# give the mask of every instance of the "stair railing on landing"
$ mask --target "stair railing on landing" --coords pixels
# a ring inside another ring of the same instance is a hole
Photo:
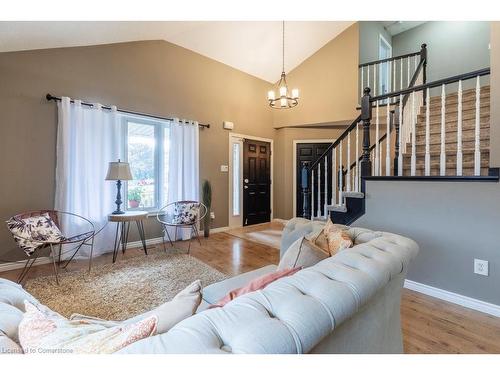
[[[390,145],[391,137],[387,137],[395,127],[387,120],[386,133],[380,137],[379,130],[379,122],[377,117],[375,138],[379,142],[370,143],[371,104],[369,98],[370,88],[365,88],[361,103],[361,113],[336,140],[327,149],[316,161],[311,164],[303,163],[301,171],[301,185],[303,198],[302,217],[326,219],[328,212],[334,209],[343,209],[345,197],[362,193],[361,177],[377,174],[382,165],[379,161],[382,150],[380,143],[387,139],[387,150],[391,149]],[[372,82],[377,87],[377,69],[381,69],[384,64],[388,64],[390,75],[394,77],[392,87],[397,88],[396,81],[396,70],[399,65],[399,87],[411,87],[420,82],[417,77],[425,78],[427,55],[426,45],[422,44],[420,51],[387,59],[370,62],[360,65],[360,82]],[[379,103],[379,107],[385,107],[387,111],[387,119],[394,115],[394,107],[400,103],[400,97],[394,97],[394,99]],[[408,100],[407,96],[403,96],[401,101],[404,108]],[[376,166],[371,164],[370,153],[374,154],[372,159],[376,161]],[[406,84],[402,84],[406,76],[402,73],[407,73]],[[414,69],[411,68],[411,58],[414,62]],[[372,74],[373,81],[370,77],[370,70]],[[417,64],[417,57],[421,58]],[[386,162],[386,167],[391,164]]]
[[[394,151],[394,176],[463,176],[464,168],[473,169],[472,176],[481,176],[481,168],[486,175],[487,160],[481,160],[481,117],[486,117],[481,114],[481,95],[482,89],[481,78],[490,74],[490,67],[479,70],[426,83],[418,84],[412,87],[395,92],[372,97],[369,90],[365,90],[363,101],[369,103],[368,112],[375,108],[375,118],[379,118],[379,103],[398,98],[399,105],[394,108],[397,120],[395,124],[398,130],[398,147]],[[472,160],[464,161],[463,135],[465,131],[470,136],[473,131],[473,149],[465,150]],[[439,151],[431,151],[431,138],[432,134],[439,136]],[[464,100],[469,107],[470,112],[474,112],[471,118],[464,119]],[[431,93],[436,90],[440,96],[432,98]],[[417,156],[423,156],[422,163],[417,163]],[[447,139],[447,133],[455,133],[452,138]],[[431,109],[433,105],[437,113],[431,114]],[[435,131],[432,125],[437,125],[439,131]],[[383,176],[380,171],[372,174]],[[447,157],[455,160],[447,163]],[[423,150],[417,150],[418,146],[422,146]],[[388,150],[388,155],[393,151]],[[391,169],[386,167],[386,172]],[[449,102],[447,107],[447,97]],[[456,110],[456,119],[454,114]]]

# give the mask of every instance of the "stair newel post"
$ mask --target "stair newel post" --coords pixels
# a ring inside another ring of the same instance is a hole
[[[372,116],[370,89],[369,87],[364,89],[362,101],[361,106],[361,118],[363,125],[363,135],[361,168],[361,177],[371,176],[370,144],[370,124]]]
[[[395,130],[395,146],[394,159],[393,163],[394,165],[394,176],[398,176],[398,158],[400,145],[399,142],[399,134],[400,130],[399,117],[399,103],[395,108],[394,110],[391,110],[391,118],[390,116],[391,125]]]
[[[427,43],[426,45],[425,43],[421,45],[420,56],[420,61],[423,62],[422,71],[422,84],[426,84],[427,78],[426,74],[427,64]],[[424,89],[423,94],[423,102],[425,106],[427,102],[427,93]]]
[[[302,216],[303,218],[310,219],[309,199],[309,182],[310,180],[309,171],[307,167],[307,163],[303,162],[302,164],[301,173],[301,185],[303,200],[302,212]]]

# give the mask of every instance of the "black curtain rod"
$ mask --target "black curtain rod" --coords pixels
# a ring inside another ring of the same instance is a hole
[[[169,121],[173,121],[175,119],[150,114],[132,111],[125,110],[121,109],[117,109],[117,111],[128,114],[135,115],[150,117],[163,120]],[[59,97],[54,96],[49,93],[45,95],[48,101],[52,100],[57,101],[61,101],[61,98]],[[199,127],[204,128],[210,128],[210,124],[204,124],[198,123]],[[81,105],[89,106],[93,106],[93,104],[91,103],[84,102],[82,101]],[[111,110],[111,107],[103,105],[102,104],[102,108],[109,110]],[[72,103],[74,103],[74,100],[71,100]]]

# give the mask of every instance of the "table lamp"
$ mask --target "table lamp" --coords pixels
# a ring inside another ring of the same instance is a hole
[[[121,180],[132,180],[133,178],[130,169],[129,163],[125,162],[121,162],[119,158],[117,162],[109,162],[107,174],[105,180],[111,180],[116,181],[117,189],[116,201],[115,202],[117,206],[116,210],[111,214],[124,214],[125,212],[121,210],[121,206],[122,202],[121,197]]]

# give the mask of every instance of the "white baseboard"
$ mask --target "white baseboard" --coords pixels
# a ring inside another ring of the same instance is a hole
[[[500,317],[500,306],[487,302],[479,300],[448,291],[410,280],[405,280],[404,287],[408,289],[412,290],[449,302],[465,307],[488,314],[498,317]]]
[[[22,268],[26,265],[26,260],[22,261],[4,263],[0,263],[0,272],[3,272]],[[52,261],[50,257],[40,257],[35,261],[34,266],[39,265],[51,263]]]

